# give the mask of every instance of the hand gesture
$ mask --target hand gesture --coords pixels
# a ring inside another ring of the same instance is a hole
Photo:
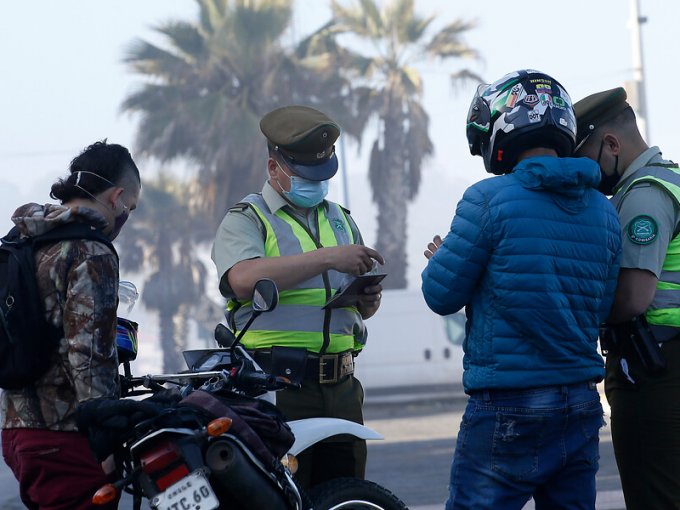
[[[351,274],[357,276],[370,271],[373,267],[374,260],[384,265],[384,259],[377,251],[362,245],[353,244],[348,245],[326,248],[328,257],[329,268],[334,269],[340,272]]]
[[[441,237],[439,235],[435,235],[432,242],[428,243],[427,248],[424,252],[425,257],[429,260],[437,251],[443,242]]]

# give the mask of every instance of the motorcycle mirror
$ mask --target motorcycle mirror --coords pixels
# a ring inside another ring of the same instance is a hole
[[[235,340],[231,345],[230,352],[232,359],[235,359],[235,349],[250,326],[257,316],[264,312],[273,310],[278,304],[279,295],[277,287],[274,281],[264,277],[256,282],[253,290],[252,305],[253,311],[245,326],[240,330],[238,335]]]
[[[215,328],[214,337],[217,342],[221,347],[228,348],[232,346],[236,340],[234,333],[230,330],[223,324],[219,323]]]
[[[277,306],[279,295],[277,287],[273,280],[265,278],[257,281],[254,287],[252,303],[253,310],[257,312],[265,312],[273,310]]]

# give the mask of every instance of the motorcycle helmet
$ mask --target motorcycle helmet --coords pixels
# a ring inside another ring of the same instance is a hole
[[[560,157],[571,156],[575,144],[576,123],[571,99],[561,84],[548,75],[535,70],[520,70],[508,74],[491,85],[483,84],[479,86],[473,99],[467,116],[466,133],[471,154],[482,156],[487,172],[499,175],[511,172],[522,152],[535,147],[553,148]]]
[[[138,344],[137,338],[138,324],[133,321],[119,317],[117,319],[116,336],[116,340],[119,362],[131,361],[135,360],[137,356]]]

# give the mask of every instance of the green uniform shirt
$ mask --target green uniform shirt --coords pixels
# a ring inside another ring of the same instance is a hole
[[[249,207],[239,205],[230,209],[219,226],[213,246],[211,256],[216,266],[220,283],[219,288],[222,295],[228,298],[236,297],[228,283],[227,272],[240,261],[264,257],[265,253],[264,241],[265,237],[265,230],[256,213]],[[313,234],[317,235],[317,226],[315,220],[314,209],[300,209],[293,207],[274,189],[270,183],[266,181],[262,190],[262,195],[267,205],[273,213],[282,208],[288,213],[302,221]],[[363,244],[362,237],[353,219],[347,214],[352,232],[358,244]]]
[[[680,227],[680,212],[674,199],[661,187],[646,182],[635,185],[627,191],[617,207],[623,231],[623,253],[621,263],[621,268],[643,269],[651,272],[659,278],[669,243],[678,232]],[[634,179],[637,171],[647,166],[671,163],[662,158],[658,147],[650,147],[632,162],[623,174],[619,188],[624,187],[626,182]],[[648,235],[639,236],[635,229],[642,224],[651,228]]]

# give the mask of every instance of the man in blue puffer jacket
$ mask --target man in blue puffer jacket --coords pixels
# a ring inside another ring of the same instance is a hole
[[[615,210],[595,188],[600,180],[599,167],[590,160],[568,158],[573,152],[576,128],[571,100],[562,86],[550,76],[531,70],[521,70],[479,88],[468,113],[467,135],[472,155],[482,155],[487,171],[500,176],[479,182],[465,191],[445,240],[436,236],[424,254],[430,260],[422,275],[422,291],[429,308],[441,315],[451,314],[465,307],[467,317],[463,384],[470,396],[457,439],[447,509],[521,509],[532,496],[538,509],[595,509],[595,475],[598,468],[598,434],[604,418],[596,385],[604,376],[603,361],[597,351],[598,326],[607,318],[613,299],[621,251],[621,231]]]

